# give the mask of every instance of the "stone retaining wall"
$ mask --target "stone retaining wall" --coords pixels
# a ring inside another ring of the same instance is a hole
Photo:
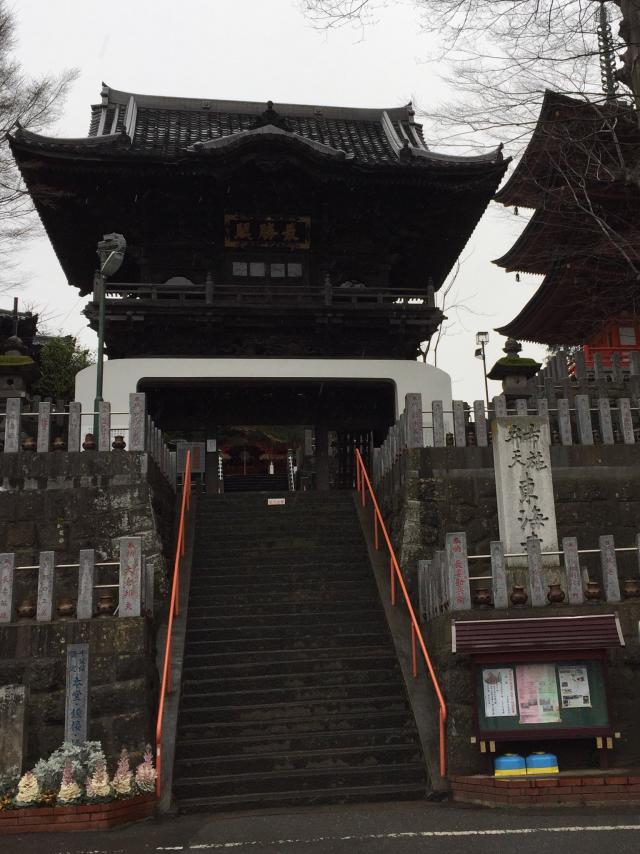
[[[18,683],[29,685],[30,694],[27,705],[27,745],[24,768],[31,768],[41,758],[45,758],[62,743],[64,734],[66,662],[66,648],[68,644],[88,642],[90,646],[89,738],[100,741],[112,764],[125,745],[140,762],[146,744],[154,741],[155,707],[158,690],[158,676],[154,661],[155,647],[151,621],[145,618],[124,618],[110,617],[90,620],[60,620],[50,623],[22,622],[0,626],[0,685]]]

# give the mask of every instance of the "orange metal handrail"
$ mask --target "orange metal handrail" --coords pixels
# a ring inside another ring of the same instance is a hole
[[[439,755],[440,773],[443,778],[446,772],[446,726],[447,710],[443,695],[441,690],[402,575],[394,550],[363,460],[360,452],[356,447],[355,451],[356,463],[356,483],[362,506],[366,507],[366,494],[369,493],[374,510],[373,516],[374,528],[374,545],[377,551],[379,547],[379,531],[381,531],[389,552],[390,564],[390,582],[391,604],[396,606],[396,582],[400,586],[411,622],[412,670],[414,678],[418,676],[416,643],[420,647],[439,705]]]
[[[172,693],[173,688],[171,674],[171,670],[174,617],[179,615],[179,594],[181,562],[185,552],[185,531],[186,515],[190,508],[191,498],[191,451],[187,450],[187,454],[183,481],[178,533],[176,544],[170,604],[159,703],[158,714],[156,726],[156,795],[160,798],[161,790],[162,750],[162,730],[166,695]]]

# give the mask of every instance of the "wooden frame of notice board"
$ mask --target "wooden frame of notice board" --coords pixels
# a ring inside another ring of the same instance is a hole
[[[562,739],[593,737],[610,740],[614,734],[610,718],[607,656],[605,650],[578,650],[562,652],[487,653],[473,656],[472,672],[474,704],[474,727],[479,739],[484,742]],[[536,678],[541,680],[536,700],[532,697]],[[490,682],[500,684],[500,693],[491,690]],[[551,679],[552,667],[555,678],[555,693]]]

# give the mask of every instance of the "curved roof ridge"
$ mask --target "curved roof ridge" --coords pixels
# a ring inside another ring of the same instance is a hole
[[[132,96],[139,107],[166,109],[201,110],[206,109],[213,111],[234,112],[258,115],[262,114],[269,99],[262,101],[249,101],[173,96],[150,95],[119,90],[104,86],[107,103],[93,105],[98,107],[118,104],[126,106]],[[315,104],[293,104],[273,101],[274,107],[280,114],[295,116],[314,116],[328,118],[358,118],[362,120],[379,119],[385,110],[391,117],[408,119],[413,115],[411,101],[404,105],[389,108],[379,107],[355,107]]]
[[[126,141],[131,142],[130,136],[123,132],[119,132],[111,134],[93,135],[78,137],[55,137],[37,133],[20,127],[18,127],[14,133],[9,133],[9,138],[18,141],[25,141],[37,144],[48,145],[53,144],[63,146],[83,146],[90,145],[97,146],[104,145],[109,143]]]

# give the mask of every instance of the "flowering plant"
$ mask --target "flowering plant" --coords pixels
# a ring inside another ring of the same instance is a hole
[[[88,800],[92,801],[107,800],[113,793],[112,787],[109,781],[109,777],[107,772],[106,763],[100,760],[97,764],[93,774],[86,779],[86,794]]]
[[[143,762],[137,766],[135,776],[135,787],[138,792],[145,794],[154,792],[157,778],[157,772],[153,765],[153,756],[151,746],[147,745],[143,758]]]
[[[62,779],[57,798],[58,803],[65,805],[70,805],[80,800],[82,793],[80,787],[74,778],[71,761],[66,758],[64,765]]]
[[[130,767],[130,761],[128,751],[124,747],[121,752],[116,771],[112,781],[113,789],[118,797],[129,797],[132,793],[132,773]]]
[[[40,786],[36,777],[31,771],[27,771],[19,780],[17,789],[17,793],[14,799],[14,804],[19,807],[23,807],[32,806],[40,802],[41,798]]]

